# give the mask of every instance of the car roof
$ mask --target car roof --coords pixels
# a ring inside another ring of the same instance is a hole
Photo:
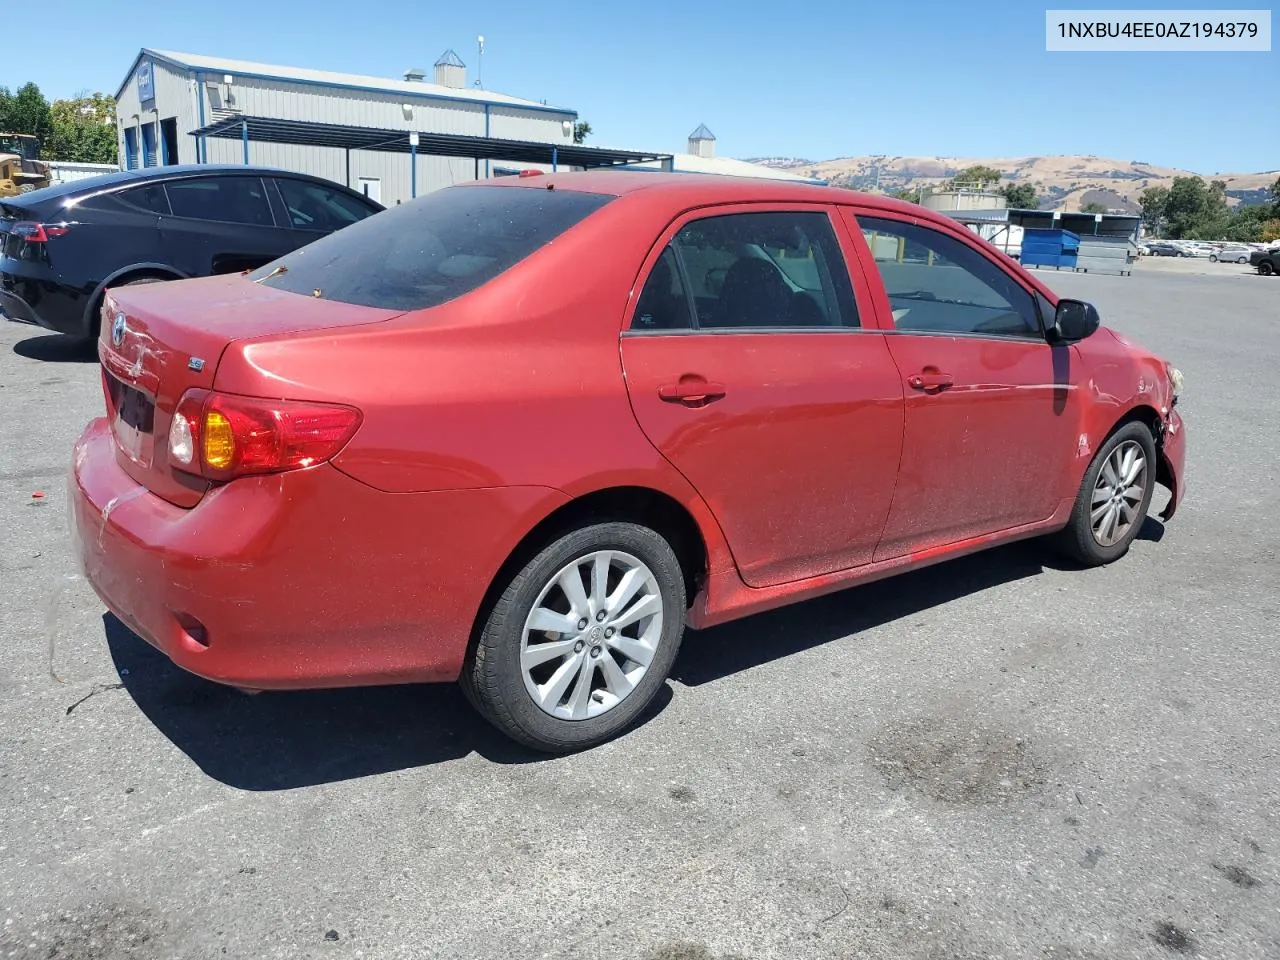
[[[655,170],[635,171],[601,169],[589,171],[545,174],[538,176],[513,176],[463,183],[459,187],[471,187],[480,185],[535,188],[551,188],[619,196],[643,193],[650,198],[665,196],[676,202],[696,197],[698,203],[771,202],[853,203],[894,212],[906,212],[932,220],[949,220],[916,204],[877,194],[870,194],[844,188],[764,178],[729,176],[717,174],[665,172]]]
[[[97,176],[67,181],[21,195],[21,206],[33,206],[63,199],[83,198],[96,193],[127,185],[211,175],[258,175],[283,176],[323,183],[353,193],[357,192],[339,183],[314,175],[272,167],[237,164],[182,164],[151,167],[108,173]]]

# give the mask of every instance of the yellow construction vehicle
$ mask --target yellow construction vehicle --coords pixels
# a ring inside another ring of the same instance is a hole
[[[26,134],[0,133],[0,197],[9,197],[46,187],[51,184],[49,165],[40,161],[41,142],[37,137]]]

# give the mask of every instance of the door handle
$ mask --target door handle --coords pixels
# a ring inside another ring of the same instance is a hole
[[[914,389],[923,391],[927,393],[938,393],[954,384],[954,378],[949,374],[941,372],[933,368],[927,368],[920,373],[912,376],[906,381]]]
[[[676,384],[661,385],[658,389],[659,398],[666,402],[679,403],[689,406],[702,406],[724,397],[727,392],[723,384],[703,380],[699,378],[684,380]]]

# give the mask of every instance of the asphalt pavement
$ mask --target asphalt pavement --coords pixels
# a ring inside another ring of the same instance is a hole
[[[103,407],[97,365],[54,334],[0,320],[0,957],[89,960],[137,958],[618,958],[624,960],[845,957],[916,960],[1280,957],[1280,565],[1277,561],[1280,281],[1224,266],[1219,276],[1144,270],[1129,278],[1041,271],[1055,289],[1095,301],[1107,323],[1174,360],[1185,371],[1189,493],[1168,527],[1152,519],[1126,558],[1105,570],[1070,570],[1033,543],[1008,547],[689,636],[671,681],[643,725],[613,744],[566,759],[541,759],[509,744],[474,716],[452,685],[247,696],[183,674],[108,616],[70,562],[63,481],[74,436]]]

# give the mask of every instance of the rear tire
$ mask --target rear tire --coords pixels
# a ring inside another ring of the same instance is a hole
[[[1216,254],[1215,255],[1211,255],[1209,258],[1210,262],[1218,262],[1219,259]]]
[[[1098,451],[1085,474],[1067,526],[1056,538],[1055,544],[1062,552],[1086,566],[1098,566],[1111,563],[1125,554],[1145,521],[1153,493],[1157,474],[1157,452],[1150,428],[1143,423],[1134,421],[1123,425],[1111,435]]]
[[[545,753],[562,754],[586,749],[611,740],[631,726],[665,682],[681,643],[686,607],[685,580],[678,558],[667,540],[652,529],[630,523],[608,521],[572,530],[543,549],[510,579],[491,609],[460,677],[465,695],[485,719],[513,740]]]
[[[1271,276],[1275,271],[1273,265],[1268,261],[1261,261],[1258,266],[1258,273],[1264,276]]]

